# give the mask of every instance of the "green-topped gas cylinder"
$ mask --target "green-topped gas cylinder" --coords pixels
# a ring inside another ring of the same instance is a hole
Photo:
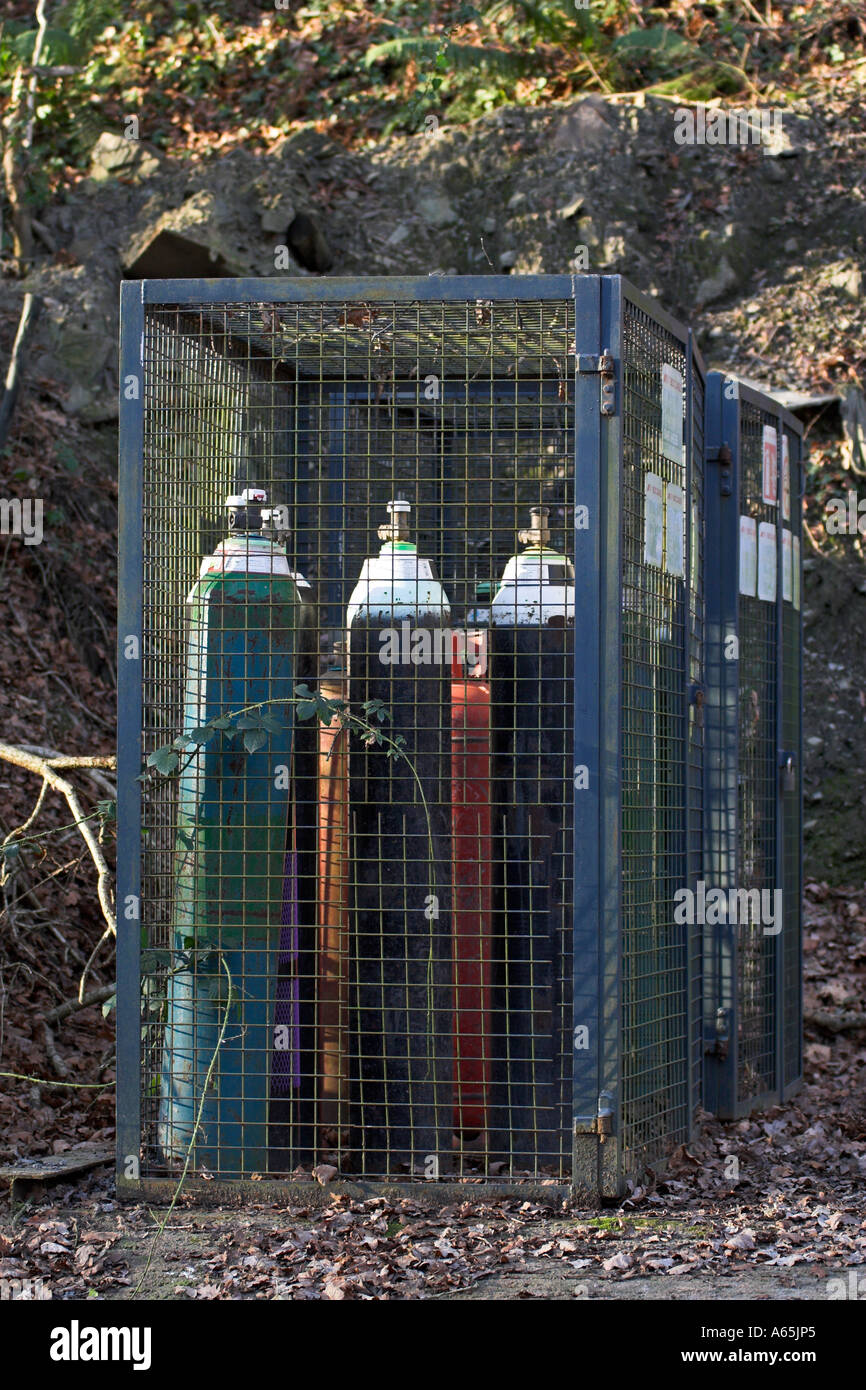
[[[294,721],[291,699],[296,681],[305,678],[304,654],[310,652],[311,609],[279,543],[262,533],[263,490],[249,489],[227,499],[229,534],[205,560],[189,596],[183,731],[194,743],[180,758],[172,931],[178,967],[169,975],[159,1131],[162,1152],[169,1163],[184,1160],[228,1005],[226,1024],[204,1103],[193,1152],[193,1167],[228,1177],[266,1171],[272,1068],[300,1090],[301,1003],[295,983],[276,1027],[280,954],[293,956],[298,977],[300,885],[292,797]],[[195,743],[210,723],[262,702],[264,707]]]

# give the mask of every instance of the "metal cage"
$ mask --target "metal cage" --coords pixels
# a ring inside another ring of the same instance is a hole
[[[705,861],[704,369],[689,332],[618,276],[419,278],[128,282],[122,289],[119,677],[118,1180],[126,1195],[171,1191],[188,1157],[191,1189],[215,1198],[295,1184],[311,1197],[320,1163],[361,1190],[510,1191],[615,1195],[691,1135],[702,1088],[704,929],[677,921],[678,894],[696,890]]]
[[[773,399],[715,371],[707,383],[708,488],[707,493],[708,672],[707,749],[708,826],[705,888],[719,890],[726,898],[705,927],[705,1105],[723,1117],[734,1117],[785,1099],[802,1079],[802,564],[803,432],[801,423]]]

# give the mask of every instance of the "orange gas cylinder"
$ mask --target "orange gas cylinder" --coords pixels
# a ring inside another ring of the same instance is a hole
[[[491,832],[490,685],[478,677],[452,680],[452,824],[453,846],[453,919],[455,983],[454,1031],[455,1035],[455,1131],[464,1137],[486,1129],[490,1076],[491,1024],[491,971],[492,843]]]
[[[318,1065],[319,1122],[323,1130],[345,1128],[348,1097],[346,1058],[347,1054],[348,994],[348,818],[347,810],[348,732],[335,716],[329,725],[319,725],[318,822]],[[319,692],[330,700],[346,700],[348,684],[342,651],[338,646],[330,669],[319,679]],[[327,1139],[339,1147],[339,1135]]]

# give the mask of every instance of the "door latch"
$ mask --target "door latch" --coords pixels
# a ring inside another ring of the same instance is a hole
[[[577,354],[575,368],[577,374],[598,374],[600,378],[600,413],[604,416],[611,416],[615,414],[615,363],[609,348],[605,348],[600,355],[588,354]]]
[[[785,793],[797,791],[797,778],[796,757],[794,752],[785,750],[780,754],[781,784],[781,790]]]

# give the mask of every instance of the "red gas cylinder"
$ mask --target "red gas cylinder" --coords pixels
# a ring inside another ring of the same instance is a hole
[[[452,680],[452,793],[455,1085],[454,1131],[466,1137],[486,1129],[491,1056],[491,967],[492,847],[491,826],[490,685],[478,675]],[[458,663],[453,672],[463,674]]]
[[[346,1038],[348,1019],[348,818],[347,793],[349,732],[335,715],[329,725],[319,725],[318,825],[318,982],[319,1098],[320,1146],[340,1150],[340,1126],[345,1126],[347,1105]],[[348,689],[343,648],[337,647],[329,670],[319,679],[319,692],[329,700],[346,701]]]

